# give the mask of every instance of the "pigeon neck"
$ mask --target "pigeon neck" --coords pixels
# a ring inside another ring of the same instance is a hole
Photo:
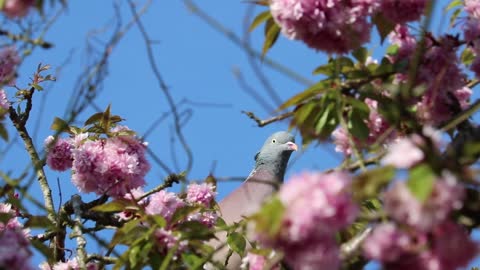
[[[272,160],[267,160],[260,158],[257,161],[255,170],[258,171],[264,171],[274,177],[276,181],[283,182],[286,168],[290,154],[290,153],[282,155],[281,154],[280,158]]]

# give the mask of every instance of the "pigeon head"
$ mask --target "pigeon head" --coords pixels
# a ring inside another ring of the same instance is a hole
[[[255,165],[255,172],[264,171],[272,175],[279,181],[283,181],[284,176],[287,164],[292,152],[297,150],[298,148],[295,142],[294,136],[287,132],[281,131],[273,134],[267,139],[262,147],[255,157],[256,164]]]

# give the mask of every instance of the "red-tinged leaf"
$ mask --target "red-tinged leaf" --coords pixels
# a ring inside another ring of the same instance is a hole
[[[252,31],[262,23],[266,21],[271,18],[272,18],[271,14],[269,10],[262,12],[255,17],[249,28],[249,31]]]
[[[84,126],[85,126],[97,123],[98,122],[102,119],[104,113],[102,112],[100,113],[96,113],[91,116],[84,122]]]
[[[99,212],[120,212],[126,209],[126,208],[129,204],[129,202],[122,200],[113,200],[115,201],[108,202],[104,204],[98,205],[92,208],[91,210]]]
[[[53,122],[50,128],[55,131],[60,132],[64,131],[68,129],[68,123],[62,119],[58,117],[55,117]]]
[[[388,35],[395,27],[395,23],[394,23],[387,18],[381,13],[377,13],[376,15],[372,17],[372,20],[376,27],[381,39],[381,43],[383,44],[383,42]]]
[[[358,62],[363,63],[365,63],[369,55],[368,50],[364,47],[360,47],[352,52],[352,54]]]
[[[2,124],[4,123],[0,123],[0,136],[4,141],[8,141],[9,137],[8,132],[4,125]]]

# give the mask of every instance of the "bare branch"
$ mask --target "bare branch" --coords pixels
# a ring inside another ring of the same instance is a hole
[[[187,165],[185,171],[187,175],[189,173],[193,165],[193,154],[186,140],[181,128],[180,119],[174,100],[158,68],[156,63],[155,58],[152,47],[152,42],[143,24],[138,16],[135,5],[131,0],[128,0],[132,14],[136,19],[136,23],[143,37],[147,52],[148,58],[152,71],[154,74],[164,95],[166,98],[172,112],[174,120],[175,131],[178,138],[187,156]]]
[[[247,116],[256,122],[259,127],[262,127],[275,122],[283,120],[292,116],[294,113],[293,111],[287,112],[270,118],[263,120],[259,118],[252,112],[241,111],[243,112],[242,113],[246,114]]]
[[[82,228],[83,227],[81,218],[82,214],[81,206],[83,202],[82,202],[81,198],[77,193],[71,197],[72,206],[75,214],[72,236],[74,239],[75,237],[77,241],[77,245],[76,249],[77,253],[77,259],[80,269],[86,269],[87,254],[85,250],[86,240],[83,235]]]

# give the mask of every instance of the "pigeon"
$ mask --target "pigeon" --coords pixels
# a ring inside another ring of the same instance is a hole
[[[240,221],[245,216],[251,215],[259,210],[265,200],[278,190],[280,184],[283,183],[286,167],[292,152],[297,150],[297,146],[294,141],[294,136],[287,132],[281,131],[273,134],[267,139],[261,149],[255,156],[255,167],[240,187],[219,202],[220,214],[228,226]],[[240,269],[241,259],[238,254],[233,254],[229,259],[226,268],[234,270]],[[215,253],[214,260],[224,263],[228,253],[228,248],[224,247]],[[220,245],[225,243],[226,233],[216,235],[219,241],[212,244],[216,248]]]

